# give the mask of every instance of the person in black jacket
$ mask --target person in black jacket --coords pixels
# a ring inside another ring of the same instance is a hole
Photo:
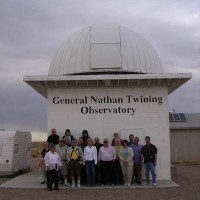
[[[101,146],[103,146],[102,142],[101,144],[100,141],[98,137],[97,138],[96,136],[94,145],[97,149],[97,155],[99,152],[99,150]]]
[[[49,143],[49,144],[53,143],[55,145],[59,144],[58,143],[59,137],[56,133],[56,129],[54,128],[51,129],[51,134],[48,138],[47,140]]]
[[[63,139],[64,139],[68,138],[68,142],[70,146],[72,142],[72,140],[75,138],[71,135],[71,131],[68,129],[66,129],[65,134],[63,137]]]

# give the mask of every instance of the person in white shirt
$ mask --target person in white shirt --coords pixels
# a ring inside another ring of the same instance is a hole
[[[114,163],[116,158],[116,154],[114,148],[110,145],[109,144],[108,139],[104,139],[103,142],[103,146],[100,148],[98,156],[98,161],[101,171],[101,177],[102,187],[105,186],[106,183],[108,178],[112,186],[114,186]]]
[[[49,146],[49,150],[51,150],[45,154],[45,159],[44,157],[45,163],[45,165],[47,173],[47,187],[48,191],[51,191],[52,189],[52,185],[54,182],[54,186],[55,190],[58,190],[58,169],[62,167],[62,165],[60,157],[56,151],[55,153],[55,146],[52,142]]]
[[[84,150],[84,157],[86,173],[87,181],[87,186],[90,187],[95,187],[95,165],[97,165],[97,150],[93,143],[92,139],[89,138],[87,141],[87,145]]]

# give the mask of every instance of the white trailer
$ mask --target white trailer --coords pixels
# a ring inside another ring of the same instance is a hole
[[[30,170],[31,150],[32,137],[30,132],[12,131],[0,131],[0,175],[12,175],[17,173],[21,171],[26,171]]]

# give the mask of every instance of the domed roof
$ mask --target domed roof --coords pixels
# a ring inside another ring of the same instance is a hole
[[[50,66],[48,75],[59,75],[82,74],[114,73],[163,73],[163,69],[160,61],[155,51],[149,43],[141,36],[135,32],[127,28],[121,26],[117,26],[105,28],[99,28],[91,26],[81,30],[73,35],[70,40],[64,42],[53,59]]]

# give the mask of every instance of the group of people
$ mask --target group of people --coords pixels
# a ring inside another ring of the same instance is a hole
[[[156,186],[156,174],[155,169],[157,162],[157,149],[155,145],[151,144],[149,135],[144,138],[146,143],[144,146],[139,143],[139,138],[130,133],[129,140],[123,140],[120,138],[118,133],[114,133],[114,137],[110,146],[108,139],[105,138],[102,145],[98,137],[96,137],[94,141],[90,138],[87,130],[82,131],[82,137],[77,141],[71,134],[69,129],[66,130],[64,137],[59,137],[56,133],[56,129],[53,128],[50,135],[44,144],[44,148],[41,153],[42,157],[40,164],[39,164],[43,170],[43,179],[41,184],[47,183],[47,188],[50,192],[52,188],[53,183],[55,190],[58,190],[58,180],[66,186],[75,187],[75,186],[80,187],[80,184],[85,184],[89,187],[95,187],[95,184],[100,181],[102,187],[109,183],[113,186],[117,184],[123,184],[128,187],[132,184],[140,184],[145,185],[150,183],[149,175],[151,171],[153,186]],[[142,167],[144,163],[145,175],[145,182],[142,184]]]

